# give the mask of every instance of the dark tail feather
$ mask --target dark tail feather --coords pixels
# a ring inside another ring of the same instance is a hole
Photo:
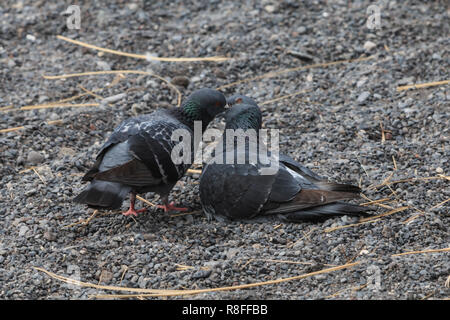
[[[97,180],[93,180],[90,185],[77,196],[72,200],[75,202],[87,204],[92,207],[98,207],[110,209],[116,209],[121,207],[123,201],[127,195],[131,190],[131,188],[122,184],[114,182],[102,181]]]
[[[346,215],[353,216],[367,216],[369,211],[373,209],[353,204],[341,202],[337,202],[329,204],[326,205],[313,207],[306,209],[288,213],[284,214],[278,214],[279,218],[283,220],[292,222],[309,221],[318,221],[327,219],[333,217]]]
[[[357,186],[346,184],[340,184],[331,182],[323,181],[318,181],[313,183],[316,185],[322,190],[332,191],[347,192],[359,194],[362,190]]]

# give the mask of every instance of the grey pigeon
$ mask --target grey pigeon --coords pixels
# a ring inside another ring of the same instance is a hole
[[[75,202],[87,204],[92,207],[110,209],[120,208],[125,197],[130,193],[130,209],[124,215],[134,215],[146,209],[136,211],[134,207],[136,193],[156,192],[161,196],[163,203],[160,207],[166,211],[171,210],[183,211],[187,208],[178,208],[168,201],[169,193],[176,183],[184,174],[194,160],[194,153],[191,152],[191,163],[174,164],[171,157],[172,150],[179,142],[171,140],[172,134],[176,129],[184,129],[190,133],[192,151],[194,147],[194,121],[202,121],[202,133],[206,128],[209,122],[217,115],[225,111],[226,100],[223,94],[215,90],[205,88],[196,91],[190,95],[181,107],[175,107],[164,109],[159,109],[151,113],[128,119],[119,125],[101,148],[94,166],[83,176],[83,181],[91,181],[90,185],[75,198]]]
[[[225,115],[226,121],[222,152],[215,150],[219,153],[214,159],[222,158],[223,164],[209,162],[204,167],[200,180],[200,193],[202,208],[208,218],[214,217],[220,220],[242,220],[264,216],[276,216],[282,220],[298,222],[308,220],[322,220],[330,217],[344,215],[366,215],[367,208],[341,201],[359,197],[360,188],[356,186],[329,182],[291,158],[282,154],[277,158],[269,153],[270,161],[278,161],[278,170],[270,174],[262,174],[262,170],[269,165],[262,162],[258,156],[252,154],[261,150],[261,145],[256,149],[249,148],[249,140],[245,144],[245,163],[237,162],[237,156],[240,152],[235,139],[231,149],[226,143],[227,129],[253,129],[257,131],[261,128],[262,117],[260,109],[252,99],[246,96],[236,95],[226,100],[231,107]],[[225,159],[230,155],[234,162],[230,164]],[[257,161],[250,161],[252,155],[256,157]]]

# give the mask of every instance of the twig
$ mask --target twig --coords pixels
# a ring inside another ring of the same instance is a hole
[[[25,126],[21,126],[17,127],[4,129],[0,129],[0,133],[4,133],[16,131],[25,129]],[[61,124],[62,122],[62,120],[54,120],[50,121],[47,121],[47,124],[51,125],[56,124]]]
[[[437,175],[439,176],[423,177],[413,178],[391,181],[388,183],[389,185],[407,182],[423,181],[426,181],[436,179],[445,179],[450,180],[450,177],[442,175]],[[373,186],[369,186],[368,189],[377,189],[386,185],[384,182],[381,184]]]
[[[97,107],[101,104],[97,103],[85,103],[79,104],[63,103],[59,104],[55,103],[50,103],[52,104],[35,105],[31,106],[25,106],[20,108],[19,110],[32,110],[39,109],[58,108],[62,108],[69,107],[73,108],[80,107]]]
[[[369,221],[383,217],[406,210],[412,207],[408,206],[405,206],[403,207],[397,208],[381,214],[379,215],[374,216],[360,219],[360,222],[365,222]]]
[[[230,58],[223,57],[219,56],[208,57],[198,58],[184,58],[156,57],[148,55],[144,55],[124,52],[100,47],[82,42],[77,40],[75,40],[59,35],[58,34],[57,38],[74,44],[92,49],[117,55],[125,56],[138,59],[151,60],[167,62],[187,62],[202,61],[206,61],[219,62],[229,60]]]
[[[314,265],[318,263],[308,262],[296,261],[286,260],[268,259],[250,259],[253,261],[260,261],[278,263],[294,264],[309,265]],[[323,266],[336,267],[336,265],[330,264],[323,264]]]
[[[94,92],[89,90],[85,88],[80,84],[77,86],[88,94],[100,100],[103,100],[103,97],[99,95],[94,93]]]
[[[65,226],[62,227],[64,228],[69,228],[79,224],[87,225],[97,214],[98,212],[98,210],[94,210],[94,211],[90,217],[84,220],[79,221]]]
[[[202,210],[199,210],[195,211],[187,212],[175,214],[168,215],[171,217],[177,217],[181,216],[190,215],[199,214],[203,212]]]
[[[334,231],[346,228],[357,226],[367,223],[374,222],[380,220],[379,218],[376,219],[368,221],[360,222],[358,223],[341,226],[327,228],[323,231],[327,233]]]
[[[136,195],[136,199],[137,199],[151,206],[156,207],[157,205],[143,198],[138,195]]]
[[[416,251],[412,251],[395,254],[392,255],[392,257],[407,255],[415,254],[430,253],[444,252],[448,252],[450,251],[450,247],[446,248],[438,249],[431,249]]]
[[[374,204],[377,204],[383,202],[390,201],[393,199],[389,198],[382,198],[384,199],[375,200],[359,204],[362,206],[366,206]]]
[[[85,76],[97,75],[108,74],[138,74],[150,76],[155,77],[166,83],[170,87],[176,92],[178,96],[178,100],[177,105],[180,106],[181,104],[181,92],[169,81],[162,77],[153,73],[139,70],[111,70],[107,71],[98,71],[78,73],[70,74],[58,75],[54,76],[42,75],[43,78],[51,80]]]
[[[430,211],[441,206],[450,201],[450,198],[447,199],[439,203],[428,209]]]
[[[36,270],[44,273],[53,278],[63,282],[84,287],[116,291],[125,291],[139,293],[139,296],[162,296],[185,295],[190,295],[208,292],[227,291],[241,289],[251,288],[266,285],[276,284],[289,281],[298,280],[317,275],[336,271],[353,267],[361,263],[362,262],[354,262],[354,263],[342,265],[313,272],[297,276],[261,282],[240,285],[206,289],[188,290],[178,290],[156,289],[147,289],[123,287],[118,286],[100,285],[84,282],[58,275],[39,267],[32,267]],[[97,298],[111,298],[115,297],[120,298],[136,297],[136,295],[98,295]]]
[[[416,89],[429,87],[442,85],[449,84],[450,82],[450,80],[442,80],[444,81],[431,82],[419,84],[409,85],[401,86],[397,87],[397,91],[401,91],[411,89]]]

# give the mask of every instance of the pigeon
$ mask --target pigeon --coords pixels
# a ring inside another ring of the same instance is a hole
[[[135,210],[136,193],[157,192],[162,199],[163,205],[157,206],[165,211],[173,210],[184,211],[188,209],[175,207],[173,202],[169,203],[168,196],[171,190],[193,162],[195,152],[192,152],[190,161],[175,164],[171,157],[173,149],[180,141],[172,141],[172,135],[175,130],[183,129],[190,134],[191,139],[190,143],[191,151],[195,150],[194,141],[194,121],[201,121],[202,133],[217,114],[225,112],[226,101],[225,96],[218,91],[205,88],[193,92],[181,106],[162,109],[158,109],[152,113],[130,118],[122,122],[103,145],[99,152],[94,165],[83,177],[82,181],[90,181],[90,185],[75,198],[74,202],[83,203],[95,208],[114,209],[120,208],[125,197],[130,193],[130,207],[128,211],[122,213],[126,216],[131,215],[135,216],[146,209]]]
[[[200,196],[202,208],[208,219],[214,218],[220,220],[246,220],[258,217],[275,216],[284,221],[298,222],[305,221],[320,221],[334,216],[349,215],[354,216],[367,214],[367,209],[363,207],[343,201],[358,198],[361,190],[356,186],[330,182],[299,163],[287,155],[281,154],[277,157],[268,151],[269,163],[262,161],[257,153],[267,150],[258,143],[258,148],[250,148],[250,140],[246,141],[243,151],[239,151],[235,138],[231,147],[225,142],[228,133],[227,129],[253,129],[257,132],[261,129],[262,117],[260,109],[254,100],[242,95],[236,95],[227,99],[227,103],[231,108],[225,113],[225,132],[222,136],[222,153],[216,149],[215,162],[210,161],[204,166],[200,180]],[[271,173],[261,171],[275,161],[279,164]],[[239,162],[237,157],[240,152],[245,152],[245,163]],[[227,156],[231,156],[232,162],[226,162]],[[216,162],[222,157],[223,165]],[[255,144],[260,140],[254,140]]]

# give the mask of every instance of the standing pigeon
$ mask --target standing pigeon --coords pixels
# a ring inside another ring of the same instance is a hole
[[[194,147],[194,121],[202,121],[202,133],[209,123],[216,115],[225,111],[226,100],[223,94],[215,90],[205,88],[198,90],[191,94],[181,107],[174,107],[166,109],[159,109],[150,114],[143,115],[125,120],[114,131],[100,150],[94,165],[83,177],[83,181],[91,181],[90,185],[75,198],[75,202],[88,204],[93,207],[112,209],[120,208],[125,197],[130,193],[130,209],[124,215],[136,215],[146,209],[134,210],[136,193],[156,192],[162,197],[163,205],[158,207],[162,208],[166,211],[173,210],[183,211],[187,208],[178,208],[168,201],[169,192],[193,162],[194,155],[191,151],[191,163],[174,164],[171,157],[172,148],[180,142],[171,141],[172,133],[178,129],[183,129],[190,133],[192,151]]]
[[[226,121],[222,154],[216,155],[215,159],[222,157],[224,164],[210,162],[204,167],[200,180],[200,193],[203,210],[209,218],[237,220],[270,215],[276,215],[283,220],[296,222],[304,220],[319,220],[341,215],[362,215],[367,212],[363,207],[341,201],[359,197],[360,190],[357,186],[329,182],[286,155],[280,154],[278,159],[269,154],[270,161],[278,161],[278,170],[270,174],[262,174],[262,169],[268,165],[261,162],[258,155],[253,155],[257,161],[250,161],[253,152],[249,145],[250,141],[245,144],[246,163],[237,162],[236,139],[232,148],[226,149],[225,144],[227,129],[254,129],[257,133],[261,126],[261,112],[255,102],[249,97],[238,95],[232,97],[227,100],[228,105],[233,106],[225,115]],[[227,155],[234,159],[234,164],[226,163]]]

